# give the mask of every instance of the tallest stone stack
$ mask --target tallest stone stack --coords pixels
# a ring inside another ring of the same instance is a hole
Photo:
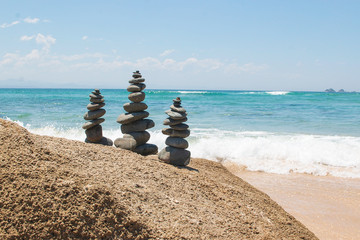
[[[133,79],[129,80],[130,86],[126,89],[129,93],[128,98],[131,102],[123,105],[124,110],[128,113],[119,115],[117,122],[121,124],[121,130],[123,134],[123,138],[119,138],[115,140],[114,145],[117,147],[133,151],[142,155],[156,154],[158,150],[157,146],[153,144],[148,144],[147,142],[150,138],[150,134],[145,130],[155,126],[155,123],[150,119],[146,119],[149,115],[148,111],[144,111],[149,107],[143,102],[142,102],[145,98],[145,94],[143,91],[146,87],[145,83],[144,85],[145,80],[139,71],[137,71],[132,74]]]

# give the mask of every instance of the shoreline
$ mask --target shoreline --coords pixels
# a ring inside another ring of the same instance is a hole
[[[223,164],[228,170],[261,191],[269,195],[271,198],[302,223],[320,239],[333,240],[341,239],[345,240],[360,239],[360,179],[350,178],[342,178],[330,176],[315,176],[307,174],[294,174],[284,175],[261,172],[255,172],[247,171],[234,163],[229,162]]]

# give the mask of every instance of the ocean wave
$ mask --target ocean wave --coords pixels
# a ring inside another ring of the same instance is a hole
[[[286,95],[290,93],[291,92],[285,91],[268,91],[270,92],[266,92],[266,94],[273,95]]]
[[[206,91],[174,91],[182,94],[205,94],[209,92]]]
[[[236,94],[243,95],[250,95],[257,94],[261,94],[264,92],[255,92],[251,91],[253,92],[239,92]]]
[[[192,157],[209,159],[210,160],[223,162],[230,161],[242,166],[251,171],[261,171],[280,174],[301,173],[323,176],[331,175],[332,176],[352,178],[360,178],[360,137],[315,135],[297,134],[283,134],[260,131],[227,131],[216,129],[195,128],[191,130],[191,136],[187,138],[190,144],[189,150],[191,151]],[[84,129],[78,128],[61,129],[51,125],[39,128],[35,128],[28,124],[25,124],[19,121],[14,121],[35,134],[59,137],[75,140],[84,141],[85,137]],[[149,142],[155,144],[161,149],[165,147],[165,140],[167,136],[163,135],[160,130],[149,130],[151,137]],[[113,140],[123,135],[118,127],[114,129],[104,129],[103,135]]]

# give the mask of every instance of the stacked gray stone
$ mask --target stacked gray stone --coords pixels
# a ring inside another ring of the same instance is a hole
[[[133,151],[142,155],[146,155],[155,154],[158,152],[158,147],[153,144],[148,144],[147,142],[150,138],[150,134],[145,130],[155,126],[155,123],[151,119],[146,119],[149,115],[148,111],[144,111],[149,107],[143,102],[142,102],[145,98],[145,94],[143,91],[146,86],[144,83],[145,79],[144,79],[139,71],[137,71],[132,74],[133,79],[129,80],[130,86],[126,89],[129,93],[128,98],[131,102],[123,105],[124,110],[127,112],[118,116],[117,122],[121,124],[121,130],[123,134],[123,138],[118,138],[113,142],[116,147]]]
[[[174,104],[170,106],[170,110],[164,111],[169,117],[164,121],[164,125],[169,125],[169,128],[163,128],[162,133],[169,136],[166,140],[165,144],[167,145],[164,149],[159,152],[158,157],[161,160],[167,163],[180,166],[185,166],[189,164],[190,160],[190,151],[185,150],[189,146],[188,141],[184,139],[190,135],[189,126],[183,122],[187,122],[187,114],[185,109],[181,105],[181,100],[179,97],[173,100]]]
[[[103,136],[101,123],[105,121],[105,119],[101,117],[107,112],[101,107],[105,106],[104,99],[101,94],[99,89],[95,89],[89,96],[90,98],[90,102],[87,106],[88,112],[84,114],[84,119],[89,121],[82,126],[82,128],[85,129],[86,136],[85,142],[90,143],[94,143],[106,145],[111,146],[113,145],[113,141]]]

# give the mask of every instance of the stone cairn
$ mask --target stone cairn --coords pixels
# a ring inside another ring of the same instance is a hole
[[[189,164],[190,160],[190,151],[185,150],[189,146],[188,141],[184,139],[190,135],[189,125],[183,123],[187,121],[187,114],[185,109],[181,105],[181,100],[178,96],[177,98],[173,100],[173,105],[170,106],[170,110],[164,111],[169,117],[164,120],[164,125],[168,125],[171,127],[162,129],[162,133],[169,136],[166,140],[165,144],[167,145],[164,149],[159,152],[158,157],[161,160],[167,163],[180,166],[185,166]]]
[[[123,104],[123,109],[127,112],[118,116],[117,122],[121,124],[121,130],[123,134],[123,138],[118,138],[114,141],[114,145],[119,148],[125,149],[133,151],[142,155],[146,155],[155,154],[158,152],[158,147],[153,144],[148,144],[147,142],[150,138],[150,134],[145,130],[155,126],[155,123],[150,119],[146,119],[149,115],[148,111],[144,111],[149,107],[145,103],[141,102],[145,99],[145,93],[141,91],[144,90],[146,86],[143,82],[145,81],[140,72],[137,71],[132,74],[133,79],[129,80],[130,85],[127,89],[128,93],[129,91],[128,99],[132,102]]]
[[[85,131],[87,138],[86,136],[85,142],[89,143],[93,143],[106,145],[111,146],[113,145],[113,141],[110,139],[103,136],[101,123],[105,121],[105,119],[101,117],[107,112],[101,107],[105,106],[103,97],[100,92],[99,89],[95,89],[89,96],[90,98],[90,102],[87,106],[88,112],[84,114],[84,119],[89,121],[81,127],[87,131]]]

